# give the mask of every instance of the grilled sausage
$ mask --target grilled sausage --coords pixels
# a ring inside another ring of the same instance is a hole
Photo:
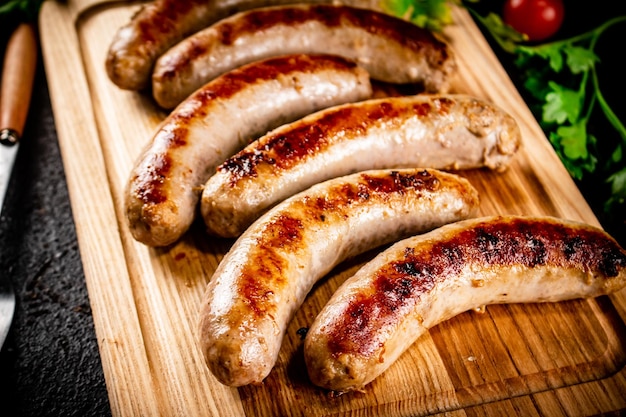
[[[429,31],[401,19],[372,10],[343,6],[321,5],[290,5],[261,8],[243,12],[222,20],[207,28],[192,35],[167,51],[156,62],[153,75],[153,95],[158,104],[165,108],[172,107],[189,94],[211,79],[231,69],[255,60],[288,53],[327,53],[347,57],[367,70],[373,79],[395,83],[422,83],[427,92],[446,92],[450,78],[457,68],[449,46]]]
[[[226,237],[237,236],[263,212],[277,202],[322,180],[367,169],[406,167],[420,167],[465,169],[485,166],[494,169],[504,169],[520,145],[520,132],[513,118],[495,106],[482,100],[463,95],[416,95],[418,96],[375,99],[333,107],[280,127],[257,140],[219,166],[215,175],[207,181],[202,195],[201,210],[209,233]]]
[[[433,170],[408,169],[396,171],[367,171],[319,183],[279,204],[259,219],[237,240],[221,262],[208,284],[200,315],[199,336],[201,348],[209,368],[222,383],[232,386],[260,383],[270,372],[276,361],[287,326],[315,282],[345,259],[403,236],[425,231],[449,222],[469,217],[478,205],[478,194],[468,181],[458,176]]]
[[[234,13],[257,7],[282,4],[301,3],[295,0],[155,0],[144,5],[132,17],[129,22],[118,29],[111,42],[105,62],[107,73],[112,82],[122,89],[133,90],[142,90],[150,87],[154,61],[171,47],[188,36]],[[378,0],[345,0],[341,3],[354,3],[361,7],[378,8]],[[334,0],[305,0],[309,3],[330,3]]]
[[[136,240],[151,246],[164,246],[175,242],[189,227],[195,217],[202,186],[220,163],[258,136],[279,125],[296,119],[317,110],[342,103],[356,101],[370,97],[372,91],[368,74],[353,63],[335,56],[316,56],[299,55],[274,58],[254,63],[223,75],[208,84],[178,106],[161,125],[149,146],[137,162],[130,176],[126,194],[126,212],[131,232]]]
[[[305,362],[312,382],[321,387],[340,392],[361,389],[383,372],[416,340],[430,328],[464,311],[494,303],[550,302],[603,295],[619,290],[626,285],[626,252],[605,232],[592,226],[551,217],[498,216],[473,219],[447,225],[428,233],[398,242],[366,264],[336,291],[310,327],[304,343]]]

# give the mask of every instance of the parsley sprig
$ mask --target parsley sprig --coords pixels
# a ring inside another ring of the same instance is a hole
[[[626,207],[626,128],[605,96],[598,72],[600,58],[596,52],[598,41],[612,27],[626,23],[626,16],[613,17],[591,30],[568,38],[539,44],[531,44],[525,35],[519,33],[503,22],[499,14],[483,11],[481,15],[474,7],[480,4],[481,0],[381,0],[384,8],[389,12],[430,30],[439,31],[452,22],[450,5],[465,7],[479,24],[483,26],[503,52],[511,55],[513,64],[521,76],[521,82],[530,99],[528,103],[556,152],[572,177],[582,184],[587,177],[598,178],[607,184],[609,196],[604,196],[604,211],[608,218],[613,217],[622,228],[626,225],[623,212]],[[592,115],[596,121],[600,114],[613,129],[612,133],[605,130],[600,138],[593,134],[594,129],[590,128]]]
[[[535,113],[540,115],[540,123],[561,160],[573,178],[581,181],[586,173],[595,173],[599,170],[607,174],[606,182],[610,184],[611,195],[605,203],[605,210],[610,211],[613,206],[622,205],[626,202],[626,155],[626,128],[606,99],[602,91],[597,69],[600,59],[594,51],[601,36],[612,26],[626,23],[626,16],[619,16],[608,20],[597,27],[584,33],[565,39],[534,45],[527,44],[525,38],[503,23],[497,14],[491,13],[484,17],[477,14],[468,8],[478,22],[483,24],[503,50],[515,55],[515,65],[522,71],[525,88],[537,102]],[[612,148],[609,157],[601,159],[598,138],[588,130],[592,115],[599,110],[620,138],[616,144],[601,144]]]

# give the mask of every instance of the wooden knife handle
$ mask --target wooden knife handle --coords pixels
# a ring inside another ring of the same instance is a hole
[[[13,145],[18,142],[23,131],[30,103],[37,59],[37,41],[34,23],[20,23],[10,37],[5,52],[0,90],[0,144],[5,145]]]

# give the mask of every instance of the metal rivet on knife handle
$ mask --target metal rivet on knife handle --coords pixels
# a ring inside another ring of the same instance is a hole
[[[10,128],[5,128],[0,131],[0,144],[7,146],[12,146],[18,143],[20,137],[19,133],[15,130]]]

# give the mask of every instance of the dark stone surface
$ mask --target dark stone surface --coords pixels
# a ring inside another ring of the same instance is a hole
[[[0,220],[0,274],[9,276],[16,291],[17,302],[13,325],[0,355],[0,402],[3,416],[106,416],[111,415],[97,344],[64,173],[43,66],[40,58],[30,112]]]

